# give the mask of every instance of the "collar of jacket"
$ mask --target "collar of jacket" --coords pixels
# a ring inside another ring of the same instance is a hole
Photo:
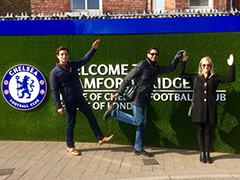
[[[206,77],[202,74],[201,76],[197,75],[200,77],[204,80],[208,80],[212,78],[215,74],[214,73],[211,77],[211,73],[209,71],[207,78],[204,78]]]
[[[156,67],[157,63],[155,62],[156,63],[151,63],[155,61],[151,61],[147,56],[146,61],[149,63],[150,67],[154,69]]]
[[[61,66],[58,62],[57,64],[57,67],[69,73],[73,72],[72,71],[71,62],[67,62],[69,63],[65,66]]]

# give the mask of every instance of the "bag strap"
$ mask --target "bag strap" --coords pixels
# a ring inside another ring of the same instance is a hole
[[[196,85],[197,75],[194,81],[193,93],[192,97],[191,106],[193,109],[194,101],[194,94],[196,87]]]
[[[154,69],[151,74],[147,79],[146,81],[145,79],[145,82],[148,82],[151,78],[152,76],[155,72],[157,68],[155,65]],[[141,86],[139,85],[144,85],[143,81],[144,82],[142,79],[136,86],[136,87]],[[143,83],[143,84],[142,84],[142,83]]]

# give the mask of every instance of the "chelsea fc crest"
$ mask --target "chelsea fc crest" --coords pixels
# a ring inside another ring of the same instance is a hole
[[[47,92],[47,84],[45,79],[42,73],[36,68],[30,65],[22,64],[21,65],[17,65],[8,70],[6,74],[4,76],[2,82],[2,93],[5,99],[9,105],[19,110],[24,110],[22,111],[30,110],[37,107],[44,99]]]

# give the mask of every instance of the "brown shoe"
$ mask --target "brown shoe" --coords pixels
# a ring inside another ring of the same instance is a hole
[[[71,154],[76,156],[80,155],[79,151],[78,151],[73,147],[71,148],[67,147],[67,151],[71,153]]]
[[[112,116],[112,114],[111,116],[112,111],[116,109],[117,107],[117,105],[116,104],[112,104],[104,114],[103,117],[103,121],[108,121],[106,120]]]
[[[114,135],[112,135],[108,137],[104,137],[101,141],[100,139],[99,142],[100,145],[111,140],[112,139]]]

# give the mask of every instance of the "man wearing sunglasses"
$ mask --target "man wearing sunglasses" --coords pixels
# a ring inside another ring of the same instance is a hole
[[[139,85],[136,91],[137,91],[134,98],[131,102],[133,115],[128,114],[119,110],[116,104],[111,105],[108,110],[104,113],[103,120],[105,121],[112,116],[113,117],[118,120],[127,123],[132,124],[137,126],[136,136],[135,143],[133,150],[133,154],[142,156],[151,157],[151,154],[147,152],[143,149],[144,147],[144,140],[146,124],[146,116],[147,108],[150,103],[151,99],[151,94],[153,91],[153,86],[158,74],[162,74],[172,72],[176,67],[180,58],[182,58],[184,50],[182,50],[177,53],[169,66],[161,66],[157,65],[157,61],[159,53],[158,49],[155,47],[151,47],[147,53],[147,58],[144,60],[139,62],[136,67],[135,67],[126,75],[117,92],[112,95],[113,98],[116,98],[123,94],[127,86],[130,85],[132,79],[136,78],[136,84]]]

